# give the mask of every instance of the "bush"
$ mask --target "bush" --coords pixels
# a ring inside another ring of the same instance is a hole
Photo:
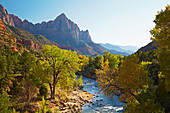
[[[46,99],[48,92],[47,88],[43,85],[43,87],[42,85],[39,89],[40,96],[44,96]]]
[[[10,105],[9,98],[7,93],[3,90],[2,91],[0,94],[0,112],[3,113],[9,113],[12,111],[9,109]]]

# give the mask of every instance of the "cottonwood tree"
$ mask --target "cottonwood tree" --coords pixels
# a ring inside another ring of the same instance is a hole
[[[162,10],[157,14],[155,19],[154,21],[156,25],[155,26],[153,29],[153,30],[150,31],[153,37],[151,38],[158,43],[159,55],[159,62],[161,69],[162,74],[165,75],[165,82],[166,88],[169,92],[170,90],[170,62],[169,64],[170,60],[170,5],[167,5],[165,10],[164,11]]]
[[[109,64],[109,67],[113,69],[117,69],[118,67],[118,65],[120,61],[118,57],[118,55],[112,54],[108,51],[105,51],[104,54],[104,62],[108,60]]]
[[[44,45],[42,49],[43,56],[45,57],[48,62],[50,62],[51,66],[53,69],[52,78],[52,82],[50,83],[49,84],[51,92],[51,98],[54,99],[55,97],[55,90],[56,86],[57,86],[63,89],[68,89],[74,86],[76,81],[76,77],[75,72],[79,70],[79,60],[78,56],[76,52],[72,52],[68,50],[62,50],[58,48],[58,47],[54,45],[50,46],[48,45]]]
[[[156,16],[155,20],[154,21],[156,25],[155,26],[153,29],[153,30],[150,31],[153,37],[151,38],[152,40],[157,42],[158,46],[158,59],[160,67],[159,82],[159,84],[156,90],[156,94],[158,98],[158,100],[164,107],[166,112],[169,112],[170,110],[170,102],[169,100],[170,96],[169,91],[170,93],[170,5],[167,5],[165,10],[161,10]]]
[[[97,80],[99,83],[99,88],[100,86],[104,93],[105,94],[111,96],[119,92],[122,94],[119,99],[128,103],[126,107],[125,107],[127,111],[133,110],[128,108],[133,108],[128,106],[133,105],[137,102],[140,106],[142,102],[143,102],[141,96],[138,95],[142,93],[141,92],[147,89],[152,82],[148,76],[146,65],[149,63],[143,63],[145,62],[140,63],[138,59],[135,55],[130,56],[126,57],[126,59],[121,61],[121,63],[119,69],[113,69],[109,67],[109,62],[107,61],[102,65],[103,69],[101,70],[97,70],[97,75],[98,79]],[[155,101],[154,99],[152,102]],[[144,92],[143,96],[145,94]]]

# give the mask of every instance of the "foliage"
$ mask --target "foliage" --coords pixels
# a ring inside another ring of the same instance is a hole
[[[111,96],[114,94],[120,94],[122,95],[118,98],[122,101],[127,102],[124,106],[125,111],[123,112],[137,112],[141,113],[146,112],[164,112],[165,109],[163,107],[158,100],[158,98],[153,89],[153,84],[151,79],[148,75],[148,66],[151,65],[151,62],[140,62],[138,58],[134,55],[131,55],[122,60],[119,67],[119,70],[116,70],[109,67],[109,62],[106,60],[102,65],[102,69],[98,69],[96,72],[98,78],[97,80],[99,84],[99,86],[106,95]]]
[[[10,108],[10,104],[9,99],[11,98],[9,98],[7,93],[3,90],[2,89],[0,96],[0,109],[1,111],[0,112],[3,113],[11,113],[11,110],[8,108]]]
[[[0,88],[4,87],[4,85],[7,85],[9,79],[10,80],[12,77],[13,79],[13,75],[15,67],[14,62],[15,64],[15,53],[9,48],[5,48],[7,49],[0,48]]]
[[[32,69],[31,67],[31,72],[30,77],[35,83],[37,87],[41,86],[45,83],[51,83],[52,79],[51,74],[52,76],[52,68],[49,63],[50,62],[46,62],[42,60],[38,60],[37,59],[36,64]]]
[[[80,67],[80,68],[82,71],[89,62],[89,58],[84,55],[78,55]]]
[[[120,61],[119,60],[118,55],[111,54],[109,51],[105,51],[104,54],[104,61],[108,60],[109,62],[109,68],[116,69],[118,69],[118,65]]]
[[[69,90],[69,89],[74,87],[74,85],[76,82],[76,78],[77,76],[75,74],[79,69],[80,68],[78,55],[77,54],[76,52],[72,52],[67,50],[62,50],[57,47],[58,46],[52,45],[54,46],[44,45],[42,49],[43,56],[47,59],[48,59],[47,63],[48,61],[53,70],[52,79],[52,80],[49,84],[51,92],[51,98],[55,98],[55,87],[57,86],[64,90]]]
[[[167,5],[165,10],[163,11],[162,9],[156,16],[156,17],[154,21],[156,25],[154,29],[150,31],[153,37],[151,38],[158,43],[159,55],[159,62],[161,69],[162,72],[165,76],[165,80],[166,88],[169,92],[170,90],[170,62],[169,64],[170,60],[170,6],[168,5]]]
[[[117,75],[115,71],[114,70],[109,68],[109,63],[110,62],[106,61],[102,64],[102,70],[98,69],[97,71],[96,69],[96,74],[98,78],[97,77],[98,84],[99,82],[98,87],[100,87],[102,89],[104,94],[107,95],[113,95],[113,93],[117,88],[118,87],[114,87],[112,84],[114,80],[116,84],[117,79]]]
[[[110,69],[107,60],[103,65],[103,70],[97,70],[97,74],[98,78],[97,80],[99,83],[99,85],[102,89],[103,90],[111,95],[115,92],[121,91],[123,95],[122,95],[120,99],[128,101],[140,101],[136,96],[143,88],[144,90],[144,86],[149,84],[150,81],[148,77],[147,72],[144,67],[145,66],[141,64],[135,55],[131,55],[133,56],[128,56],[123,62],[122,60],[118,73],[116,70]]]
[[[102,67],[101,66],[104,60],[102,55],[97,55],[95,58],[94,65],[96,69],[101,69]]]
[[[48,105],[48,101],[45,100],[43,96],[42,98],[42,102],[39,102],[40,105],[39,110],[38,110],[34,113],[47,113],[49,110]]]
[[[24,51],[20,57],[19,59],[20,61],[19,63],[21,67],[20,73],[21,73],[23,77],[22,84],[22,88],[23,86],[22,90],[23,90],[22,92],[26,94],[26,98],[28,102],[29,101],[33,95],[33,93],[36,93],[34,89],[34,92],[33,90],[35,87],[34,83],[30,77],[31,69],[32,68],[35,66],[35,62],[36,60],[34,56],[35,55],[33,55],[26,51]]]
[[[44,85],[40,87],[39,90],[40,96],[44,96],[42,97],[46,98],[48,93],[48,90]]]

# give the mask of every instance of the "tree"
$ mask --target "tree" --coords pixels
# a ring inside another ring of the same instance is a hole
[[[55,97],[55,89],[56,85],[64,89],[68,89],[73,86],[76,81],[76,79],[75,72],[79,70],[79,63],[78,65],[79,60],[78,56],[76,52],[72,52],[67,50],[62,50],[58,48],[58,47],[54,45],[50,46],[48,45],[44,45],[42,49],[43,56],[50,62],[51,66],[53,69],[52,79],[52,83],[49,83],[50,88],[51,92],[51,98],[54,99]]]
[[[104,60],[103,56],[101,55],[97,55],[95,58],[95,59],[94,63],[95,61],[94,65],[95,63],[95,68],[97,69],[101,69],[102,67],[101,66]]]
[[[159,56],[159,62],[162,73],[163,74],[165,75],[165,82],[166,88],[169,92],[170,90],[170,62],[169,64],[170,60],[170,5],[167,5],[165,10],[164,11],[162,10],[157,14],[155,19],[154,21],[156,25],[154,29],[150,31],[153,37],[152,36],[152,40],[156,41],[158,44],[159,54],[158,52]]]
[[[25,91],[27,101],[31,100],[30,99],[30,96],[34,96],[30,93],[32,92],[36,92],[31,88],[35,87],[32,85],[34,85],[31,79],[30,78],[31,69],[34,68],[36,61],[35,57],[33,57],[35,56],[26,51],[24,51],[20,57],[19,60],[20,58],[20,63],[19,61],[21,68],[20,72],[23,76],[23,86],[25,87],[26,93]]]
[[[4,48],[0,48],[0,88],[2,88],[6,85],[7,85],[9,79],[10,81],[13,77],[14,72],[15,68],[15,64],[14,66],[15,60],[15,54],[10,48],[6,47],[4,50]]]
[[[84,55],[78,55],[80,67],[83,72],[85,68],[85,66],[87,66],[89,62],[89,58]]]
[[[103,67],[103,70],[98,70],[97,73],[98,78],[97,80],[99,83],[99,85],[103,90],[105,94],[112,95],[116,92],[117,92],[121,91],[122,95],[119,99],[124,100],[128,102],[138,101],[140,104],[140,100],[137,97],[137,96],[141,91],[145,89],[145,86],[149,85],[151,82],[148,76],[147,70],[143,67],[145,67],[145,63],[143,63],[141,64],[138,59],[135,55],[131,55],[133,56],[129,56],[123,61],[121,61],[121,64],[119,68],[119,71],[116,70],[111,68],[110,70],[108,63],[109,62],[105,62],[102,67]]]
[[[170,62],[169,64],[170,60],[170,5],[167,5],[165,10],[164,11],[162,10],[157,14],[155,19],[154,21],[156,25],[155,26],[153,29],[153,30],[150,31],[153,37],[151,38],[152,40],[157,42],[158,48],[159,51],[157,52],[158,56],[159,66],[160,64],[159,84],[156,90],[156,94],[157,94],[159,98],[158,101],[165,107],[165,111],[168,112],[170,111],[170,107],[169,109],[170,104],[169,100],[170,96],[169,94],[170,90]]]
[[[108,51],[105,51],[104,54],[104,62],[108,60],[109,64],[109,67],[113,69],[118,69],[118,65],[120,61],[119,60],[119,56],[112,54]]]
[[[45,83],[51,83],[52,79],[51,74],[52,76],[52,68],[49,63],[50,62],[39,60],[37,60],[36,65],[31,69],[31,73],[30,77],[35,83],[37,87],[41,86]]]
[[[46,62],[40,59],[36,61],[36,65],[32,68],[31,67],[31,72],[29,76],[29,77],[36,86],[37,87],[39,88],[39,92],[40,96],[44,96],[46,99],[48,91],[46,87],[47,85],[48,84],[52,82],[52,76],[51,78],[52,72],[52,68],[49,63],[50,62]]]

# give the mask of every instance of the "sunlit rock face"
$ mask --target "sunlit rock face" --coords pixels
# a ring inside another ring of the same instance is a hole
[[[107,49],[98,44],[95,44],[91,39],[91,37],[88,30],[83,31],[82,29],[81,31],[77,24],[74,23],[74,22],[67,18],[65,14],[63,13],[58,16],[55,20],[51,20],[51,21],[34,24],[25,19],[25,20],[22,21],[19,17],[14,15],[15,14],[8,14],[7,10],[1,5],[0,6],[0,20],[1,18],[3,22],[12,26],[14,26],[29,32],[33,34],[37,34],[41,35],[54,42],[55,42],[61,46],[61,47],[66,48],[72,50],[76,50],[78,53],[91,56],[95,56],[99,54],[103,54],[103,52],[107,50]],[[37,48],[37,46],[33,46],[36,48]]]

